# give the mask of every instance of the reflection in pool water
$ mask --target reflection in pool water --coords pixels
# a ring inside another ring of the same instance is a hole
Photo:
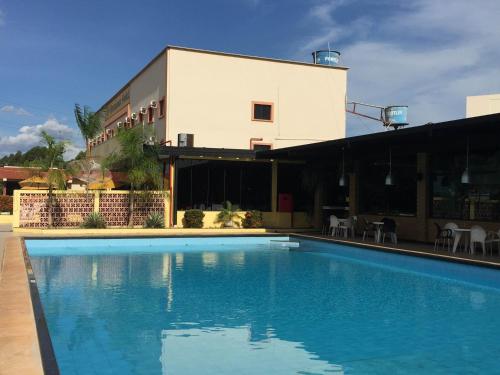
[[[269,328],[266,332],[266,338],[253,342],[249,339],[251,335],[249,327],[229,328],[220,327],[208,329],[196,328],[163,330],[162,335],[162,351],[161,360],[163,374],[193,374],[203,369],[202,373],[215,374],[233,373],[242,374],[248,373],[250,368],[254,374],[296,374],[307,369],[307,373],[314,374],[344,374],[342,367],[319,359],[316,355],[307,352],[301,343],[282,340],[276,337],[273,329]],[[198,353],[195,359],[193,353]]]

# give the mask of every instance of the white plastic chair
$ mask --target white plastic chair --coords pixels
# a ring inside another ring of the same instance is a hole
[[[487,240],[486,238],[485,243],[490,245],[490,253],[492,256],[493,250],[493,244],[496,244],[500,254],[500,230],[498,230],[498,232],[489,231],[487,235]]]
[[[328,234],[332,236],[336,236],[338,234],[339,226],[340,223],[338,219],[335,215],[330,215],[330,224]]]
[[[446,223],[443,227],[444,230],[448,229],[452,230],[452,239],[455,240],[456,232],[454,230],[459,228],[459,227],[456,223],[452,222],[448,222],[450,223]],[[449,247],[448,250],[449,251],[450,251]]]
[[[470,241],[471,253],[474,254],[474,247],[476,243],[482,244],[481,245],[483,251],[483,255],[486,255],[486,245],[485,243],[487,235],[486,231],[481,227],[476,225],[471,227],[470,237]]]
[[[354,217],[350,216],[349,216],[345,222],[340,223],[339,228],[339,235],[345,236],[346,237],[350,234],[353,239],[354,237]]]

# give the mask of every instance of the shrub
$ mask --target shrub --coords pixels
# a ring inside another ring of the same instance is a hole
[[[252,210],[254,211],[248,211],[246,212],[244,217],[242,220],[242,226],[245,228],[261,228],[263,225],[263,216],[262,212],[257,210]]]
[[[186,210],[184,214],[183,225],[186,228],[203,228],[203,219],[205,215],[204,215],[203,211],[196,209],[192,209],[190,210]]]
[[[87,216],[81,226],[82,228],[89,229],[101,229],[106,228],[106,224],[105,220],[99,212],[93,212]]]
[[[154,212],[150,214],[149,214],[145,221],[144,226],[146,228],[163,228],[165,227],[164,222],[164,218],[162,214],[158,212]]]
[[[12,213],[13,207],[13,197],[11,196],[1,195],[0,198],[0,212],[8,212]]]
[[[240,223],[234,220],[240,218],[238,214],[237,213],[237,206],[233,206],[231,202],[230,201],[226,201],[223,206],[223,208],[218,214],[215,222],[217,223],[221,223],[223,227],[234,227],[234,225],[240,226]]]

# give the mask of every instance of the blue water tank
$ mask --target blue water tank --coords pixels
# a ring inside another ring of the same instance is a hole
[[[312,53],[313,56],[313,60],[314,64],[323,65],[329,65],[331,66],[338,65],[340,61],[340,52],[336,51],[326,50],[319,50]]]
[[[408,111],[408,106],[389,106],[384,109],[385,117],[386,122],[393,126],[401,126],[408,125],[407,115]]]

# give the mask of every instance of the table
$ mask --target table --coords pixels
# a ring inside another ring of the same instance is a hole
[[[452,229],[454,233],[453,253],[455,253],[458,246],[462,237],[462,234],[466,234],[471,232],[471,229],[461,228],[455,228],[457,229]],[[465,237],[464,235],[465,249],[467,251],[469,246],[467,242],[466,240],[465,242]]]
[[[374,221],[375,222],[371,222],[375,227],[375,242],[379,243],[381,242],[381,238],[382,228],[384,224],[384,222]]]

